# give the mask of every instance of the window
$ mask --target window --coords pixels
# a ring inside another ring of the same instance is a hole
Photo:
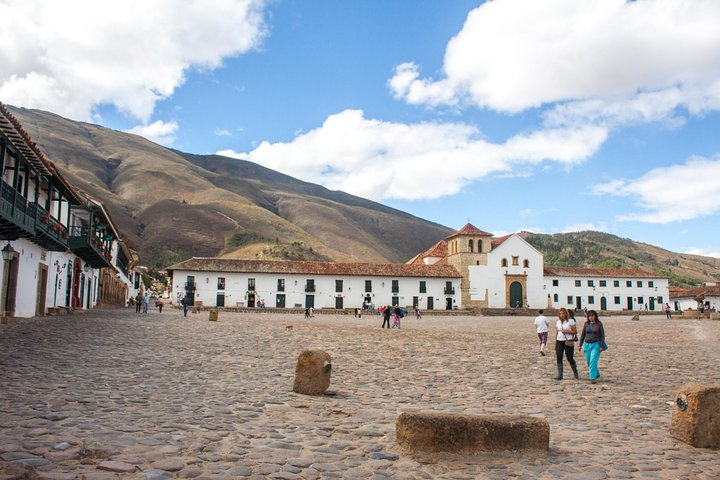
[[[607,285],[607,284],[606,280],[600,280],[599,282],[599,286],[602,287],[606,287]]]
[[[315,292],[315,288],[314,279],[307,279],[306,282],[305,288],[305,292]]]
[[[652,288],[654,287],[654,281],[649,281],[648,284],[649,287]]]
[[[398,293],[399,291],[399,281],[397,280],[392,280],[392,284],[391,289],[392,293]]]
[[[255,291],[255,279],[253,278],[249,278],[248,281],[248,291]]]
[[[567,296],[567,304],[572,305],[573,303],[573,297],[571,296]]]
[[[641,281],[637,281],[637,287],[640,288],[643,286],[643,282]]]
[[[663,298],[662,296],[658,296],[657,298],[657,302],[661,304],[663,303]]]
[[[529,268],[529,260],[525,259],[523,261],[523,267],[525,268]]]
[[[620,287],[620,281],[618,280],[614,280],[613,282],[613,286],[616,287]]]
[[[372,280],[365,280],[365,292],[372,292]]]
[[[342,292],[343,290],[343,280],[335,280],[335,292]]]
[[[621,302],[621,297],[619,296],[615,296],[614,299],[614,304],[619,305]]]
[[[575,280],[575,287],[581,287],[581,280]]]
[[[644,297],[638,297],[638,304],[643,305],[644,303]]]
[[[554,302],[558,302],[559,300],[559,296],[556,292],[556,294],[554,294],[553,299]]]
[[[508,262],[507,259],[503,258],[501,261],[501,267],[506,267],[508,266]]]
[[[553,279],[552,282],[552,286],[556,287],[559,286],[559,280],[557,279]]]
[[[477,242],[477,251],[478,253],[482,253],[482,240],[478,239]]]
[[[595,303],[594,298],[594,296],[588,296],[588,304],[592,304],[591,305]]]
[[[217,289],[220,290],[225,290],[225,278],[223,277],[218,277],[217,282]]]
[[[427,293],[426,281],[420,281],[419,284],[419,293]]]
[[[587,283],[588,287],[594,287],[594,280],[587,280]]]
[[[519,257],[517,256],[512,256],[512,265],[514,266],[518,266],[519,264]]]
[[[472,239],[471,238],[468,242],[469,252],[472,253],[473,253],[474,249],[474,243]]]
[[[285,280],[283,279],[278,279],[277,282],[277,291],[280,292],[284,292],[285,290]]]
[[[447,295],[454,295],[455,292],[453,287],[452,286],[452,282],[450,281],[446,281],[446,285],[444,290],[444,294]]]
[[[632,281],[628,281],[630,280],[626,281],[626,287],[632,287]]]

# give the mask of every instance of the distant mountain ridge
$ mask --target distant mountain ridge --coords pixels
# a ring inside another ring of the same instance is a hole
[[[86,123],[72,121],[49,112],[9,107],[41,149],[73,184],[103,200],[129,245],[139,252],[141,264],[159,268],[196,256],[219,256],[250,259],[284,259],[372,263],[403,263],[455,231],[366,199],[299,180],[250,162],[214,155],[195,155],[160,146],[141,137]],[[669,277],[673,286],[693,286],[703,282],[720,281],[717,259],[695,255],[679,254],[602,232],[582,232],[550,235],[521,232],[521,236],[544,254],[546,265],[603,268],[639,268]]]

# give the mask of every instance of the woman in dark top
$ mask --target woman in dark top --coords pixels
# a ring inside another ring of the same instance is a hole
[[[579,347],[584,353],[589,369],[589,376],[591,383],[595,384],[597,379],[600,375],[598,367],[598,363],[601,351],[601,346],[605,346],[605,337],[603,324],[601,323],[595,310],[590,310],[587,314],[587,319],[583,327],[579,342]]]

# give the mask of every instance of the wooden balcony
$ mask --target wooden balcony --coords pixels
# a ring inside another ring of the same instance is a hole
[[[64,251],[68,249],[68,242],[69,236],[67,228],[50,216],[50,214],[43,208],[35,204],[29,204],[29,212],[35,212],[36,219],[35,228],[35,234],[32,238],[33,241],[49,251]]]
[[[32,237],[35,233],[35,221],[36,223],[35,211],[29,212],[30,203],[12,187],[4,181],[0,181],[0,238],[4,240],[13,240],[21,237],[26,238]]]
[[[103,268],[111,266],[111,259],[109,249],[105,248],[100,240],[96,235],[94,230],[88,227],[80,226],[70,227],[68,246],[73,252],[86,262],[93,268]]]

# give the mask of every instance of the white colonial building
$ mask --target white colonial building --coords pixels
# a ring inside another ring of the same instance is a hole
[[[700,310],[702,306],[706,310],[711,310],[716,311],[720,305],[720,286],[713,284],[687,289],[672,289],[670,294],[671,306],[675,311]]]
[[[668,279],[642,270],[623,270],[545,267],[543,255],[520,236],[515,234],[495,238],[490,234],[468,224],[444,240],[440,241],[427,251],[411,259],[409,263],[431,265],[445,263],[454,267],[462,274],[461,305],[465,308],[514,308],[518,307],[541,308],[584,308],[609,311],[636,310],[662,311],[663,303],[669,301]]]
[[[451,309],[458,306],[458,292],[461,276],[455,269],[445,264],[437,265],[377,264],[286,261],[246,260],[215,258],[193,258],[167,268],[172,280],[173,301],[179,302],[186,295],[194,305],[225,307],[242,307],[311,308],[353,309],[368,304],[378,307],[386,305],[426,309]]]
[[[0,104],[0,238],[3,242],[0,269],[0,314],[3,321],[12,317],[28,317],[45,314],[50,308],[89,309],[100,303],[125,303],[129,273],[130,254],[101,204],[69,183],[60,173],[54,163],[48,160],[5,106]]]

